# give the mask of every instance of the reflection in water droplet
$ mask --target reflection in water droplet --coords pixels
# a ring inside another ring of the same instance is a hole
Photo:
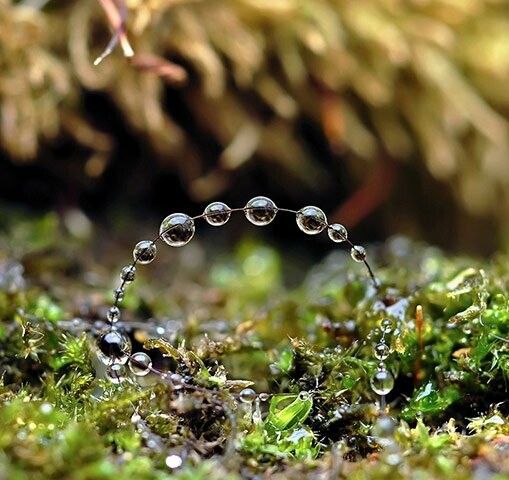
[[[306,206],[297,212],[296,217],[296,221],[298,226],[300,230],[307,234],[312,235],[318,234],[324,230],[327,226],[327,219],[325,214],[320,208],[312,206]]]
[[[244,388],[240,393],[239,398],[241,402],[251,404],[256,398],[256,393],[253,389],[249,388]]]
[[[382,396],[386,395],[391,392],[394,386],[394,379],[392,375],[389,371],[384,369],[379,369],[370,380],[370,384],[373,391],[377,394]]]

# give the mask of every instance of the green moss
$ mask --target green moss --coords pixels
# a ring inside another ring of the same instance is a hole
[[[84,286],[77,278],[69,283],[68,271],[44,262],[46,283],[25,257],[0,259],[0,467],[7,478],[150,479],[177,478],[231,479],[256,475],[308,478],[335,473],[340,478],[472,478],[477,467],[504,478],[509,468],[502,458],[508,437],[507,382],[509,367],[509,262],[502,256],[484,262],[448,256],[415,245],[407,257],[391,257],[389,246],[385,266],[376,271],[383,282],[380,293],[374,291],[363,271],[333,255],[321,262],[296,290],[284,291],[280,256],[269,247],[251,241],[243,243],[228,266],[232,282],[214,280],[222,265],[213,266],[213,299],[209,285],[198,287],[200,321],[177,327],[168,340],[157,335],[154,318],[143,324],[130,322],[156,309],[187,305],[177,291],[172,299],[146,297],[125,310],[125,325],[138,350],[143,344],[159,369],[174,371],[185,380],[180,390],[156,377],[114,385],[106,381],[93,347],[101,316],[94,312],[73,321]],[[384,363],[395,379],[386,414],[380,413],[379,396],[370,388],[370,379],[378,367],[372,348],[383,336],[391,351]],[[252,384],[257,391],[266,393],[269,400],[250,405],[239,402],[238,392]],[[96,310],[107,304],[110,277],[93,291],[98,297]],[[255,271],[245,268],[245,262],[262,255],[268,261]],[[168,454],[182,457],[184,465],[173,471],[166,463]],[[47,248],[30,245],[31,255]],[[21,261],[26,274],[11,266]],[[142,298],[141,290],[132,289],[132,297]],[[63,295],[61,285],[69,285],[69,296]],[[18,274],[5,281],[7,269]],[[422,306],[422,322],[415,310]]]

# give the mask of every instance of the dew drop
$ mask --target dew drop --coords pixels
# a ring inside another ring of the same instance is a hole
[[[97,341],[97,355],[99,360],[106,365],[113,363],[122,364],[126,364],[132,349],[130,338],[124,333],[117,330],[111,330],[100,336]]]
[[[392,390],[394,386],[394,379],[392,375],[389,371],[384,369],[379,369],[370,380],[370,384],[373,391],[377,394],[383,396],[389,394]]]
[[[123,267],[120,274],[120,279],[127,284],[128,284],[134,281],[136,272],[136,267],[133,265],[130,265]]]
[[[195,227],[194,220],[188,215],[181,213],[173,213],[166,217],[162,222],[160,226],[159,232],[163,241],[167,244],[173,247],[180,247],[186,245],[193,238],[195,231]]]
[[[269,400],[270,399],[270,395],[267,393],[260,393],[259,396],[260,401],[265,402]]]
[[[273,221],[277,213],[277,208],[274,202],[268,198],[263,196],[258,196],[251,199],[245,206],[245,215],[248,220],[255,225],[259,226],[263,226],[267,225]]]
[[[380,343],[374,346],[374,355],[377,360],[383,361],[387,359],[389,357],[390,353],[390,347],[385,343]]]
[[[307,234],[314,235],[318,234],[324,230],[327,226],[327,219],[325,214],[320,208],[312,206],[306,206],[297,212],[296,217],[296,221],[298,226],[300,230]]]
[[[239,397],[240,401],[243,403],[249,403],[249,404],[253,403],[256,398],[256,393],[253,389],[249,388],[245,388],[240,392]]]
[[[298,396],[299,400],[304,401],[306,401],[310,399],[310,394],[306,391],[301,391]]]
[[[221,202],[213,202],[206,207],[204,211],[205,219],[210,225],[215,226],[221,226],[227,223],[230,218],[231,214],[229,207],[225,203]]]
[[[383,320],[381,324],[381,329],[383,333],[387,334],[392,332],[393,328],[393,321],[389,318],[387,318]]]
[[[365,248],[361,246],[357,245],[351,248],[351,256],[353,260],[357,262],[361,262],[365,261],[367,254]]]
[[[170,380],[172,383],[174,391],[175,390],[179,390],[183,388],[183,378],[180,374],[174,373],[170,375]]]
[[[120,287],[114,290],[114,298],[116,302],[121,302],[124,298],[125,292],[124,288]]]
[[[340,243],[346,241],[348,237],[348,233],[346,227],[340,224],[336,223],[335,224],[331,224],[328,228],[328,235],[331,240],[337,243]]]
[[[144,240],[137,243],[133,251],[133,256],[134,260],[141,264],[148,264],[152,262],[155,258],[157,253],[157,248],[154,242],[149,240]]]
[[[174,454],[166,457],[165,462],[166,466],[171,469],[176,469],[182,466],[183,462],[182,458],[179,456]]]
[[[108,310],[107,317],[107,318],[110,323],[117,323],[120,317],[120,311],[118,307],[117,306],[113,306]]]
[[[106,372],[106,376],[109,381],[114,384],[119,384],[125,381],[127,377],[126,376],[126,371],[125,366],[119,363],[113,363],[107,368]]]
[[[149,355],[144,352],[138,352],[133,354],[130,358],[128,363],[130,371],[137,376],[145,376],[149,373],[152,366],[152,361]]]

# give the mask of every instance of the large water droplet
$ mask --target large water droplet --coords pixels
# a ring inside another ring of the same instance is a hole
[[[132,348],[130,339],[125,333],[117,330],[111,330],[100,336],[97,341],[97,355],[100,361],[106,365],[109,365],[113,363],[123,364],[127,362]]]
[[[142,264],[146,264],[150,263],[155,259],[157,252],[157,248],[154,242],[149,240],[144,240],[137,243],[133,251],[133,257],[138,263]]]
[[[298,226],[300,230],[307,234],[315,235],[323,231],[327,226],[327,219],[325,214],[320,208],[313,206],[306,206],[297,212],[296,217],[296,221]]]
[[[152,361],[149,355],[144,352],[138,352],[133,354],[130,358],[128,363],[130,371],[137,376],[145,376],[149,373],[152,366]]]
[[[245,206],[245,215],[248,220],[255,225],[260,226],[267,225],[273,221],[277,213],[277,208],[274,202],[268,198],[263,196],[258,196],[251,199]]]
[[[339,243],[343,242],[347,240],[348,234],[347,230],[343,225],[336,223],[335,224],[331,224],[328,228],[328,235],[331,240],[337,243]]]
[[[206,207],[204,211],[205,219],[210,225],[215,226],[221,226],[227,223],[230,218],[231,214],[229,207],[225,203],[219,202],[213,202]]]
[[[392,390],[394,386],[394,379],[392,375],[389,371],[384,369],[379,369],[370,380],[370,384],[373,391],[377,394],[383,396],[389,394]]]
[[[186,214],[180,213],[173,213],[165,218],[162,222],[160,226],[159,232],[163,241],[167,244],[174,247],[178,247],[186,245],[193,238],[195,231],[195,227],[194,220]]]

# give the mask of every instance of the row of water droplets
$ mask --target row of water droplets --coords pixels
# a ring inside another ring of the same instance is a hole
[[[370,385],[373,391],[380,396],[380,409],[385,411],[385,398],[392,390],[394,386],[394,378],[392,374],[387,368],[386,361],[389,357],[391,353],[390,342],[390,337],[393,332],[393,322],[389,317],[382,320],[380,328],[381,335],[377,343],[373,344],[373,354],[379,363],[378,364],[377,369],[370,380]]]
[[[297,211],[277,207],[271,199],[263,196],[258,196],[251,199],[244,208],[231,209],[223,202],[214,202],[208,205],[202,214],[193,218],[183,213],[174,213],[167,216],[161,223],[158,236],[153,240],[143,240],[137,243],[133,250],[133,262],[121,269],[120,275],[121,285],[114,290],[114,303],[107,313],[109,329],[99,337],[97,343],[98,359],[107,366],[106,377],[113,383],[120,383],[128,379],[126,365],[134,376],[144,376],[151,372],[165,378],[175,387],[182,386],[182,378],[177,374],[168,375],[153,368],[150,356],[143,352],[132,353],[131,342],[127,334],[114,326],[120,319],[119,303],[124,299],[126,286],[133,282],[136,276],[136,265],[152,263],[157,254],[156,242],[160,240],[172,247],[180,247],[189,243],[195,234],[195,221],[201,219],[213,226],[223,226],[228,222],[232,213],[243,212],[248,220],[256,226],[264,226],[270,224],[275,218],[278,212],[294,213],[299,229],[306,234],[315,235],[327,230],[329,238],[336,243],[346,243],[350,248],[350,253],[353,260],[364,264],[374,285],[378,288],[378,283],[366,258],[366,250],[361,246],[353,244],[348,238],[347,228],[338,223],[328,224],[326,215],[319,207],[307,206]],[[253,403],[257,394],[251,389],[244,389],[239,396],[239,400],[244,403]]]

